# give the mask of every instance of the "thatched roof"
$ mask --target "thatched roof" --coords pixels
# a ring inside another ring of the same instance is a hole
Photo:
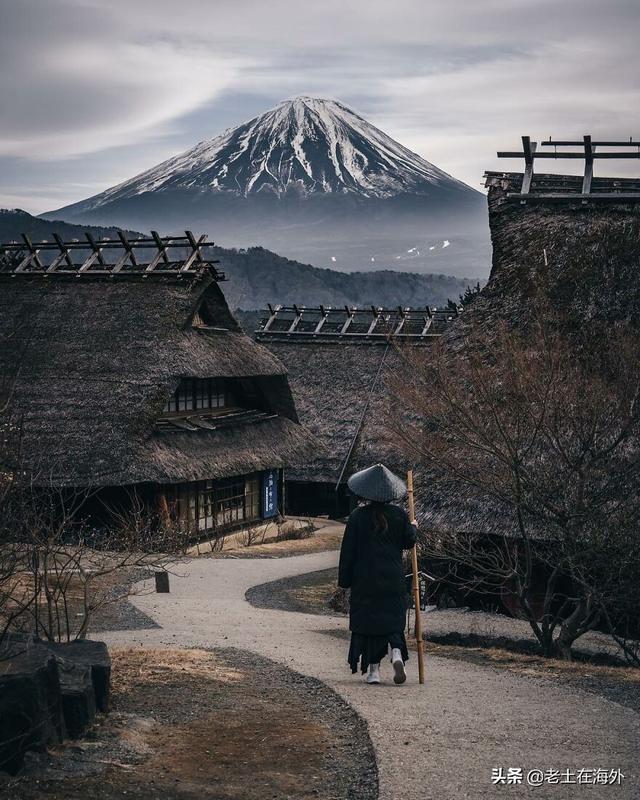
[[[580,190],[581,178],[573,176],[534,175],[531,192],[545,192],[538,197],[522,202],[511,194],[518,193],[522,180],[522,173],[487,173],[489,217],[493,250],[492,266],[489,282],[455,329],[460,331],[480,317],[488,330],[498,318],[521,326],[536,313],[536,306],[543,304],[566,317],[568,326],[599,322],[610,324],[620,320],[640,322],[640,284],[637,279],[640,256],[640,195],[633,191],[640,181],[633,179],[593,178],[594,193],[587,201],[581,194],[571,197],[571,192]],[[613,187],[620,191],[619,200],[599,200],[598,191],[610,193]],[[562,200],[546,193],[558,186],[568,192]]]
[[[271,341],[268,346],[288,370],[290,383],[300,420],[317,438],[324,452],[317,455],[303,466],[287,470],[288,479],[309,482],[344,483],[353,472],[377,462],[383,462],[391,469],[403,471],[408,465],[386,436],[384,422],[394,395],[390,381],[401,357],[394,345],[372,344],[309,342],[299,341]]]
[[[444,338],[453,352],[459,347],[464,334],[479,325],[489,336],[499,322],[521,329],[537,317],[539,309],[555,311],[568,331],[587,325],[600,325],[603,329],[618,322],[629,322],[640,326],[640,198],[623,194],[638,192],[640,181],[633,179],[594,178],[593,197],[585,201],[580,194],[582,177],[534,174],[531,191],[540,195],[523,203],[518,197],[523,177],[521,173],[493,173],[487,173],[489,219],[493,248],[491,278],[480,294],[448,330]],[[463,532],[508,535],[515,532],[515,519],[511,510],[464,484],[425,470],[416,480],[421,522],[426,527]],[[598,199],[597,193],[621,191],[619,199]],[[574,196],[557,197],[561,193]]]
[[[402,473],[410,466],[391,441],[385,423],[394,402],[394,377],[401,367],[403,349],[414,347],[424,348],[442,335],[462,312],[461,308],[381,308],[277,306],[270,307],[255,336],[270,349],[286,367],[300,420],[313,434],[322,446],[310,461],[286,472],[289,479],[305,482],[344,483],[353,472],[379,462]]]
[[[284,367],[270,351],[243,334],[230,312],[214,276],[204,271],[184,276],[125,277],[0,274],[0,375],[13,386],[12,413],[24,425],[23,458],[41,478],[59,485],[96,486],[212,478],[290,463],[297,456],[308,457],[309,439],[299,426]],[[252,378],[262,391],[268,411],[276,415],[246,426],[194,434],[156,432],[153,426],[170,396],[184,377]],[[191,325],[196,309],[204,326]]]

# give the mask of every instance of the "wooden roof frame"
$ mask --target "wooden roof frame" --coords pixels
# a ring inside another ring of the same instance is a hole
[[[151,236],[129,239],[124,231],[117,230],[117,239],[106,238],[96,240],[90,232],[85,232],[85,240],[77,239],[65,241],[56,233],[52,233],[52,239],[34,243],[27,234],[21,234],[22,242],[0,243],[0,275],[7,275],[11,277],[41,275],[46,276],[59,275],[80,277],[85,276],[105,276],[113,278],[117,276],[137,276],[145,278],[156,276],[182,277],[206,272],[218,281],[225,280],[225,275],[215,267],[219,262],[206,256],[203,251],[207,244],[207,234],[202,234],[197,239],[191,231],[185,231],[184,235],[172,236],[162,236],[156,231],[151,231]],[[184,252],[172,257],[171,251],[176,249]],[[109,261],[105,257],[108,252],[116,258]],[[80,261],[74,260],[74,255],[80,255]],[[44,254],[53,257],[48,260]]]
[[[386,341],[392,338],[411,340],[426,340],[442,335],[431,330],[436,319],[447,323],[463,312],[462,307],[450,308],[425,307],[418,309],[400,306],[391,309],[374,306],[367,308],[359,308],[347,306],[336,308],[322,305],[315,307],[274,305],[269,304],[267,317],[255,333],[259,341],[280,340],[323,340]],[[273,330],[273,324],[283,316],[292,316],[285,321],[289,323],[287,330]],[[409,333],[405,331],[406,322],[420,321],[420,333]],[[354,322],[369,319],[369,323],[366,331],[356,331],[351,329]],[[300,330],[300,323],[305,315],[314,325],[311,330]],[[326,322],[332,317],[339,329],[330,331],[325,329]],[[381,323],[387,323],[387,327],[382,330],[377,329]]]
[[[522,136],[522,151],[497,151],[497,158],[523,158],[525,165],[520,193],[509,193],[508,196],[525,202],[530,199],[575,199],[580,196],[584,202],[595,199],[600,200],[621,200],[621,195],[626,199],[640,199],[640,192],[592,192],[593,168],[595,159],[640,159],[640,141],[631,138],[627,141],[612,141],[604,140],[594,141],[590,135],[585,135],[582,140],[547,140],[540,143],[541,147],[553,147],[553,152],[538,150],[538,142],[532,141],[529,136]],[[539,159],[584,159],[584,170],[581,194],[559,193],[547,194],[530,192],[534,173],[534,163]],[[613,152],[600,150],[600,147],[635,148],[635,152]],[[557,150],[566,147],[583,147],[582,152]]]

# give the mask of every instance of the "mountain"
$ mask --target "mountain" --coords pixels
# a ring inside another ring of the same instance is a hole
[[[150,192],[181,190],[212,192],[227,192],[240,197],[262,194],[281,198],[292,192],[297,196],[339,194],[379,198],[388,198],[403,194],[428,195],[440,191],[468,196],[472,190],[401,145],[339,102],[301,97],[280,104],[275,108],[211,140],[202,142],[186,152],[71,208],[90,211],[110,203]]]
[[[345,305],[444,305],[449,298],[456,299],[472,281],[445,275],[424,275],[391,271],[346,273],[295,262],[259,247],[241,250],[212,246],[209,253],[219,260],[228,280],[222,287],[231,307],[248,310],[263,309],[270,303],[339,306]],[[104,236],[115,238],[117,229],[81,226],[59,221],[49,222],[33,216],[23,210],[0,210],[0,243],[19,239],[22,232],[37,240],[52,239],[52,232],[56,232],[64,239],[84,239],[84,232],[89,229],[96,238]],[[126,231],[131,241],[142,234],[131,231]]]
[[[271,110],[95,196],[44,215],[48,219],[62,218],[71,222],[123,225],[165,231],[186,227],[204,230],[224,246],[262,245],[294,258],[342,270],[398,268],[398,262],[410,261],[412,270],[487,275],[490,257],[485,197],[398,143],[350,109],[335,101],[301,97],[280,104]]]

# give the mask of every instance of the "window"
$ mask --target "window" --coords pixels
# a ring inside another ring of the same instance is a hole
[[[183,413],[196,410],[217,409],[232,405],[232,399],[225,380],[212,378],[202,379],[181,379],[180,384],[174,394],[165,405],[164,413]]]
[[[190,523],[199,531],[212,531],[247,521],[259,520],[261,516],[261,472],[245,477],[238,477],[216,481],[202,481],[177,485],[172,492],[177,502],[177,509],[179,518]]]

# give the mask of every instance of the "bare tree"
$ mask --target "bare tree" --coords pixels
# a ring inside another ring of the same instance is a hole
[[[110,603],[116,602],[129,592],[129,578],[160,569],[170,569],[177,563],[188,545],[190,533],[178,523],[160,517],[148,509],[132,490],[125,509],[106,509],[108,523],[94,529],[83,515],[89,492],[68,490],[49,485],[40,477],[14,488],[5,499],[3,510],[3,534],[0,546],[0,633],[27,631],[47,640],[65,641],[86,636],[97,611]]]
[[[422,544],[424,554],[449,565],[449,579],[479,591],[510,591],[520,614],[527,619],[544,653],[570,658],[572,645],[581,635],[597,626],[608,626],[613,633],[639,606],[634,591],[640,572],[640,538],[637,534],[640,511],[640,342],[633,332],[584,330],[568,339],[551,323],[538,324],[526,336],[503,327],[488,335],[478,332],[454,343],[402,350],[402,367],[392,380],[397,405],[389,423],[394,440],[423,469],[423,503],[441,520],[429,528]]]

